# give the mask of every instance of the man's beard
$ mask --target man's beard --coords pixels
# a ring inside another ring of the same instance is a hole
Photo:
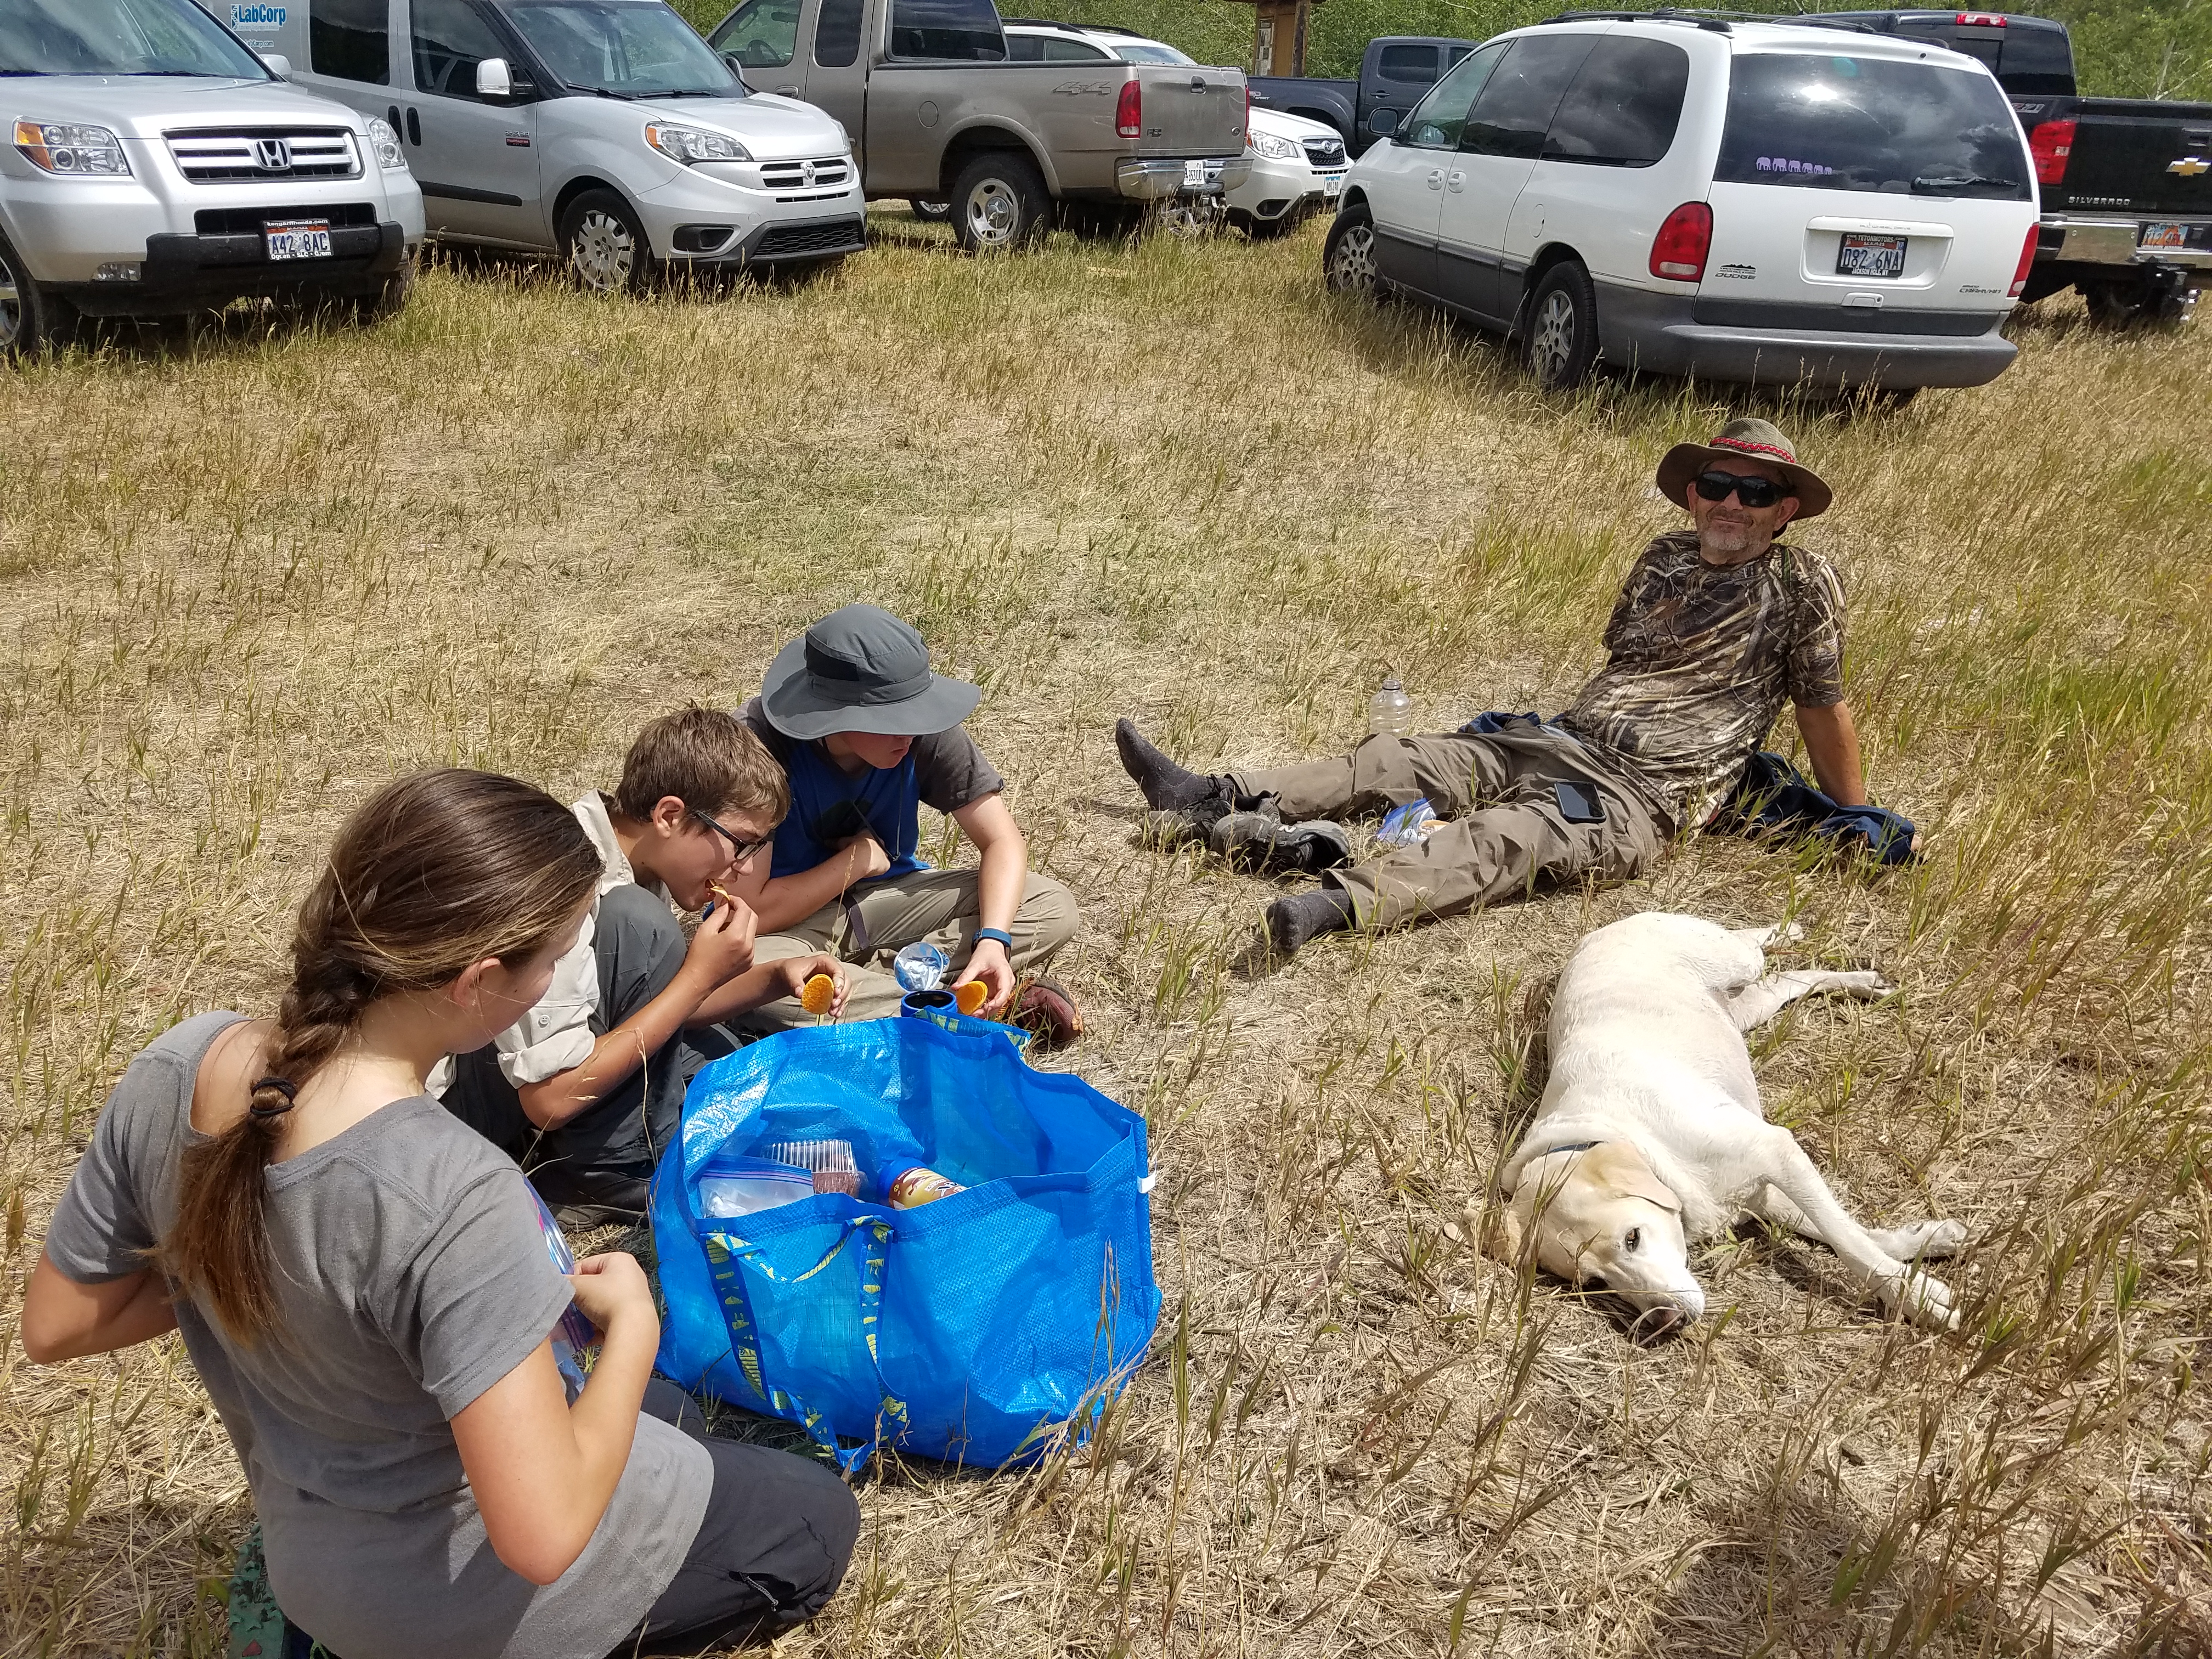
[[[1771,536],[1759,532],[1747,523],[1711,520],[1698,530],[1701,555],[1710,562],[1729,564],[1747,562],[1764,552],[1771,543]]]

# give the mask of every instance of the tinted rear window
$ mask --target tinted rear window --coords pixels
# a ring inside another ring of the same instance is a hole
[[[1006,57],[1004,36],[993,0],[895,0],[890,21],[890,52],[894,58],[999,61]]]
[[[863,0],[823,0],[817,19],[814,48],[814,63],[823,67],[847,67],[857,60],[862,26]]]
[[[2031,192],[2025,150],[2009,106],[1999,87],[1983,75],[1925,64],[1843,55],[1741,54],[1733,58],[1726,124],[1715,176],[1717,180],[1855,191],[2028,199]]]
[[[1553,118],[1541,155],[1547,159],[1614,166],[1648,167],[1662,158],[1673,142],[1684,103],[1689,71],[1689,58],[1684,48],[1668,42],[1613,35],[1601,40],[1591,51]]]
[[[1436,80],[1438,74],[1437,52],[1433,46],[1398,45],[1383,47],[1379,54],[1376,72],[1382,78],[1417,84],[1427,84]]]

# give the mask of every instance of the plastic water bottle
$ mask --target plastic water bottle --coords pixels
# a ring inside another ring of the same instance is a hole
[[[1406,694],[1399,679],[1395,676],[1385,678],[1370,702],[1370,730],[1371,734],[1403,737],[1411,732],[1413,722],[1413,706],[1412,699]]]
[[[908,993],[937,989],[950,969],[950,958],[941,948],[927,941],[918,941],[900,950],[894,957],[893,974],[899,986]]]

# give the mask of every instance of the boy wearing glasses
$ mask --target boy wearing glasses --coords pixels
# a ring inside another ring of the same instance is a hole
[[[1539,878],[1626,879],[1641,872],[1680,827],[1703,825],[1731,789],[1788,698],[1821,789],[1843,807],[1864,805],[1860,754],[1842,683],[1844,601],[1835,572],[1821,556],[1775,541],[1784,525],[1825,512],[1832,493],[1770,422],[1740,418],[1709,443],[1676,445],[1656,470],[1660,491],[1690,514],[1694,527],[1656,538],[1630,570],[1603,638],[1610,659],[1556,720],[1487,716],[1461,732],[1434,736],[1368,738],[1352,755],[1268,771],[1200,776],[1176,765],[1122,720],[1115,732],[1122,763],[1173,832],[1207,838],[1218,854],[1263,868],[1315,868],[1343,856],[1337,841],[1297,823],[1429,800],[1442,822],[1367,866],[1327,868],[1320,889],[1277,901],[1266,915],[1271,945],[1285,957],[1322,932],[1448,915],[1529,890]]]
[[[678,1131],[684,1089],[701,1060],[684,1034],[796,992],[812,974],[830,974],[843,998],[845,970],[826,955],[799,955],[755,965],[756,915],[727,891],[763,854],[790,804],[783,770],[742,722],[726,712],[692,707],[652,721],[631,745],[617,791],[585,794],[573,809],[604,860],[598,896],[574,947],[558,959],[549,991],[530,1012],[483,1050],[455,1057],[441,1096],[447,1108],[514,1157],[567,1225],[629,1218],[642,1212],[656,1157]],[[698,911],[713,903],[687,943],[677,913]]]

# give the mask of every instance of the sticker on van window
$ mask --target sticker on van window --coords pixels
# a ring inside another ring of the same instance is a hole
[[[1832,167],[1793,158],[1761,155],[1755,158],[1753,166],[1757,171],[1806,175],[1826,175],[1835,172]]]
[[[234,29],[283,27],[288,19],[288,7],[263,3],[234,3],[230,8],[230,21]]]

